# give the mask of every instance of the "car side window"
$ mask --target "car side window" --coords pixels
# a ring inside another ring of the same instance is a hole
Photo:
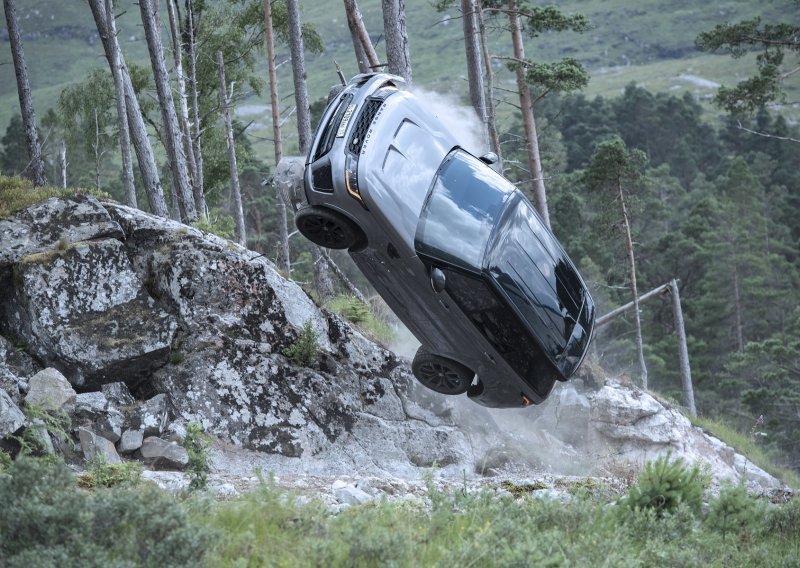
[[[514,191],[513,185],[482,162],[462,150],[456,150],[445,159],[434,181],[433,187],[423,207],[416,233],[415,246],[418,253],[461,267],[476,270],[480,270],[487,243],[501,213],[506,200]]]

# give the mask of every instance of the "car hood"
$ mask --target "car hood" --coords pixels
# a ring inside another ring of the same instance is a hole
[[[358,174],[365,202],[370,209],[379,211],[398,231],[409,248],[413,249],[414,236],[424,201],[438,168],[451,149],[456,146],[456,141],[441,124],[417,112],[417,101],[404,92],[399,92],[387,98],[383,108],[366,135],[359,159]]]

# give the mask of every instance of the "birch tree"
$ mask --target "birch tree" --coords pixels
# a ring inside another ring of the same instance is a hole
[[[34,186],[42,186],[46,184],[43,159],[36,126],[36,120],[28,77],[21,36],[14,0],[4,0],[4,10],[8,28],[9,38],[16,78],[17,88],[21,113],[24,126],[27,144],[29,163],[25,169]]]
[[[179,28],[175,0],[167,0],[167,4],[174,65],[177,84],[177,90],[180,113],[178,116],[181,133],[181,140],[191,185],[195,208],[200,218],[205,219],[207,209],[204,194],[204,189],[200,183],[192,140],[189,115],[186,85],[184,74],[182,58],[181,36]]]
[[[177,118],[164,57],[163,47],[156,17],[156,6],[152,0],[139,0],[139,6],[153,73],[162,116],[163,141],[168,158],[172,180],[173,194],[178,203],[182,221],[192,223],[198,219],[189,180],[185,157],[183,153],[182,135]]]
[[[409,44],[406,25],[405,6],[405,0],[382,0],[383,18],[388,67],[390,73],[403,77],[408,85],[411,85],[412,77]]]
[[[120,51],[118,45],[113,5],[113,0],[105,0],[106,24],[109,36],[109,40],[115,44],[115,49],[112,50],[112,59],[109,63],[114,82],[121,158],[123,171],[123,185],[127,206],[138,208],[136,191],[134,182],[130,138],[125,97],[124,92],[123,73],[120,61]]]
[[[88,0],[99,35],[102,42],[106,58],[111,67],[116,59],[121,70],[125,96],[125,104],[131,138],[137,155],[137,160],[151,212],[160,217],[169,218],[169,211],[167,207],[154,155],[140,106],[125,63],[124,57],[119,48],[116,37],[108,30],[105,7],[102,0]]]
[[[265,39],[265,45],[267,53],[271,113],[273,129],[274,161],[276,168],[283,155],[277,78],[271,0],[263,0]],[[276,204],[278,216],[279,244],[278,265],[287,275],[291,273],[291,261],[289,251],[287,208],[280,191],[276,191]]]
[[[307,86],[305,80],[305,69],[304,44],[299,9],[298,0],[288,0],[288,26],[289,44],[291,55],[296,108],[299,148],[301,154],[307,154],[311,143],[310,111],[308,101]],[[314,285],[321,297],[326,300],[333,296],[333,284],[327,269],[327,263],[319,247],[315,245],[311,247],[314,260]]]
[[[230,107],[233,96],[233,85],[229,96],[225,82],[224,60],[222,51],[217,51],[217,58],[220,86],[220,105],[223,115],[230,169],[232,213],[234,217],[236,241],[242,246],[246,246],[246,232],[236,156]]]
[[[648,374],[644,354],[637,281],[636,263],[628,203],[631,192],[635,190],[642,180],[641,170],[646,160],[645,154],[639,150],[629,150],[619,137],[600,143],[584,175],[584,180],[589,190],[602,191],[608,194],[608,202],[616,203],[618,210],[615,225],[621,226],[628,265],[629,283],[633,299],[633,310],[637,349],[641,384],[643,388],[648,388]]]

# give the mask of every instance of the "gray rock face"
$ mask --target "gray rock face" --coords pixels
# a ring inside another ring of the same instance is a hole
[[[76,392],[64,376],[56,368],[46,368],[29,379],[29,390],[25,398],[25,404],[40,406],[49,410],[63,410],[70,413],[74,408],[76,397]]]
[[[25,416],[9,396],[4,390],[0,390],[0,439],[15,432],[22,427],[25,421]]]

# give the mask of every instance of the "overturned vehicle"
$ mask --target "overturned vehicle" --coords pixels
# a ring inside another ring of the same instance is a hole
[[[566,380],[577,370],[587,352],[594,325],[595,305],[579,273],[551,231],[545,226],[530,202],[513,184],[490,167],[496,156],[475,157],[461,147],[452,133],[398,77],[381,73],[356,75],[340,92],[333,94],[317,130],[304,167],[304,192],[288,195],[296,211],[296,227],[307,239],[323,247],[348,250],[356,265],[421,344],[412,363],[413,373],[422,384],[442,394],[465,394],[476,403],[491,407],[517,407],[540,403],[547,398],[557,380]]]

